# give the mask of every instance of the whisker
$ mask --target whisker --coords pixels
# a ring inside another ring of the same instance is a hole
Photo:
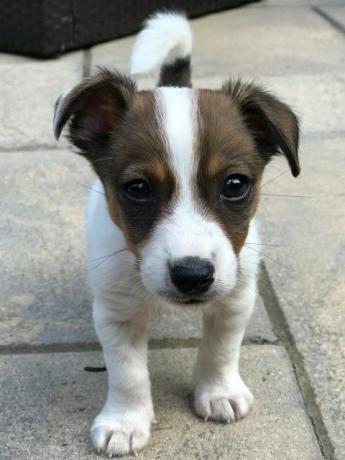
[[[77,182],[77,184],[87,189],[98,193],[104,196],[106,195],[102,192],[98,190],[94,189],[94,188],[81,183]]]
[[[94,163],[102,161],[114,160],[114,157],[107,157],[103,158],[100,158],[92,161],[92,163]]]
[[[126,250],[129,250],[126,248],[124,248],[120,250],[110,254],[106,256],[101,256],[105,259],[103,260],[90,270],[90,272],[92,272],[97,269],[97,268],[117,254]],[[133,271],[133,272],[128,275],[127,274],[126,280],[133,280],[138,278],[138,273],[136,270],[135,272]],[[132,271],[132,267],[129,267],[129,272],[131,272]],[[121,284],[122,280],[118,283]],[[133,290],[133,285],[132,288]]]
[[[259,243],[243,243],[246,245],[251,245],[262,246],[275,247],[279,247],[286,246],[286,244],[275,244]]]
[[[285,265],[281,263],[275,259],[270,256],[267,255],[257,249],[253,248],[248,246],[248,249],[252,249],[251,250],[256,252],[261,255],[276,263],[286,269],[293,270],[294,270],[293,268]]]
[[[269,163],[267,167],[268,168],[272,167],[273,168],[280,172],[282,172],[282,169],[281,168],[277,166],[272,163]]]
[[[112,257],[113,257],[114,254],[111,254],[109,255],[103,260],[94,267],[91,270],[91,272],[95,270],[100,266],[107,261]]]
[[[102,261],[90,270],[93,271],[101,265],[107,261],[114,256],[126,250],[129,250],[126,248],[124,248],[120,250],[110,254],[103,256],[102,256],[91,261],[91,262],[99,260],[99,259],[103,259],[104,260],[100,260]]]
[[[313,196],[295,195],[277,194],[262,193],[261,196],[269,196],[280,197],[297,198],[313,198]]]
[[[125,285],[125,287],[127,293],[129,288],[132,289],[136,287],[136,284],[131,284],[131,286],[127,286],[126,282],[134,280],[139,280],[139,274],[137,273],[131,273],[119,279],[115,282],[114,280],[113,284],[113,288],[115,286],[117,286]]]
[[[119,250],[109,254],[95,258],[95,259],[90,260],[90,262],[95,262],[102,259],[106,258],[110,256],[118,254],[129,249],[125,248],[123,248]]]
[[[262,189],[264,187],[268,184],[274,181],[280,177],[286,174],[289,170],[286,170],[282,172],[276,176],[270,179],[263,184],[262,184],[260,188]]]

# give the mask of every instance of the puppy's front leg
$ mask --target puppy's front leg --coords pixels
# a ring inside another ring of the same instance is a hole
[[[108,305],[103,301],[96,299],[94,307],[94,318],[96,330],[102,345],[108,374],[108,394],[106,402],[101,412],[95,419],[91,429],[92,440],[97,451],[105,453],[109,456],[134,453],[145,446],[149,439],[151,423],[154,417],[147,363],[147,311],[140,311],[129,320],[119,321],[114,312],[114,306]]]
[[[246,325],[252,312],[255,300],[255,282],[229,299],[226,303],[215,303],[204,312],[204,333],[198,356],[195,374],[194,408],[197,414],[206,420],[211,419],[226,422],[233,422],[239,420],[247,415],[253,402],[253,396],[239,374],[239,362],[240,348]]]

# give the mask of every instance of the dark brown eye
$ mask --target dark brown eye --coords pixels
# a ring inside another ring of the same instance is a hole
[[[236,202],[241,200],[245,198],[249,192],[250,188],[250,183],[249,178],[243,175],[239,174],[234,174],[229,176],[228,176],[224,183],[221,195],[222,198],[228,201]]]
[[[139,203],[145,203],[149,201],[154,201],[154,196],[151,187],[149,183],[142,179],[135,179],[125,184],[123,188],[124,195],[130,200]]]

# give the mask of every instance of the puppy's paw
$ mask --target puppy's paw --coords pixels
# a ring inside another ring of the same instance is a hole
[[[222,422],[232,423],[240,420],[248,414],[254,401],[254,399],[250,391],[239,375],[224,384],[205,384],[201,383],[197,385],[194,398],[194,407],[197,415],[201,417],[206,421],[210,419]]]
[[[97,452],[106,454],[108,457],[119,456],[129,454],[135,454],[146,445],[149,439],[152,418],[152,414],[141,411],[130,410],[129,411],[109,413],[103,414],[103,411],[96,417],[91,429],[91,436],[93,444]]]

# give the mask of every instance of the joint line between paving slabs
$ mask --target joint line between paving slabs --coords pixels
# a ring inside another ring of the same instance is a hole
[[[286,349],[295,374],[296,380],[304,402],[305,408],[314,430],[320,450],[326,459],[335,460],[334,449],[317,403],[315,393],[308,374],[304,366],[304,359],[297,347],[292,332],[291,332],[284,312],[280,304],[269,275],[266,265],[262,262],[261,267],[259,281],[259,290],[269,317],[272,323],[273,331],[277,336],[279,341]]]
[[[0,355],[13,355],[30,354],[59,353],[100,351],[101,347],[98,341],[91,341],[89,342],[81,342],[61,343],[39,344],[25,344],[27,343],[8,345],[0,345]]]
[[[0,345],[0,355],[38,354],[51,353],[87,352],[100,351],[102,350],[98,341],[91,341],[87,342],[74,342],[39,344],[25,344],[27,343],[8,345]],[[163,339],[154,339],[149,341],[149,349],[196,348],[200,342],[200,338],[165,338]]]
[[[98,341],[90,341],[88,342],[52,343],[48,344],[26,344],[0,345],[0,355],[9,355],[55,353],[82,352],[102,351],[101,347]],[[200,344],[202,338],[179,338],[169,337],[167,338],[149,340],[149,349],[163,349],[186,348],[197,348]],[[243,345],[270,345],[274,346],[278,343],[261,338],[251,338],[244,340]]]
[[[60,151],[64,150],[64,148],[57,145],[43,144],[36,144],[34,145],[28,145],[16,146],[18,147],[12,146],[4,147],[0,146],[0,155],[13,152],[14,153],[36,152],[39,151]]]
[[[316,6],[315,6],[311,8],[314,12],[320,16],[336,29],[338,31],[342,34],[345,35],[345,28],[343,25],[333,18],[327,13],[320,8]]]

